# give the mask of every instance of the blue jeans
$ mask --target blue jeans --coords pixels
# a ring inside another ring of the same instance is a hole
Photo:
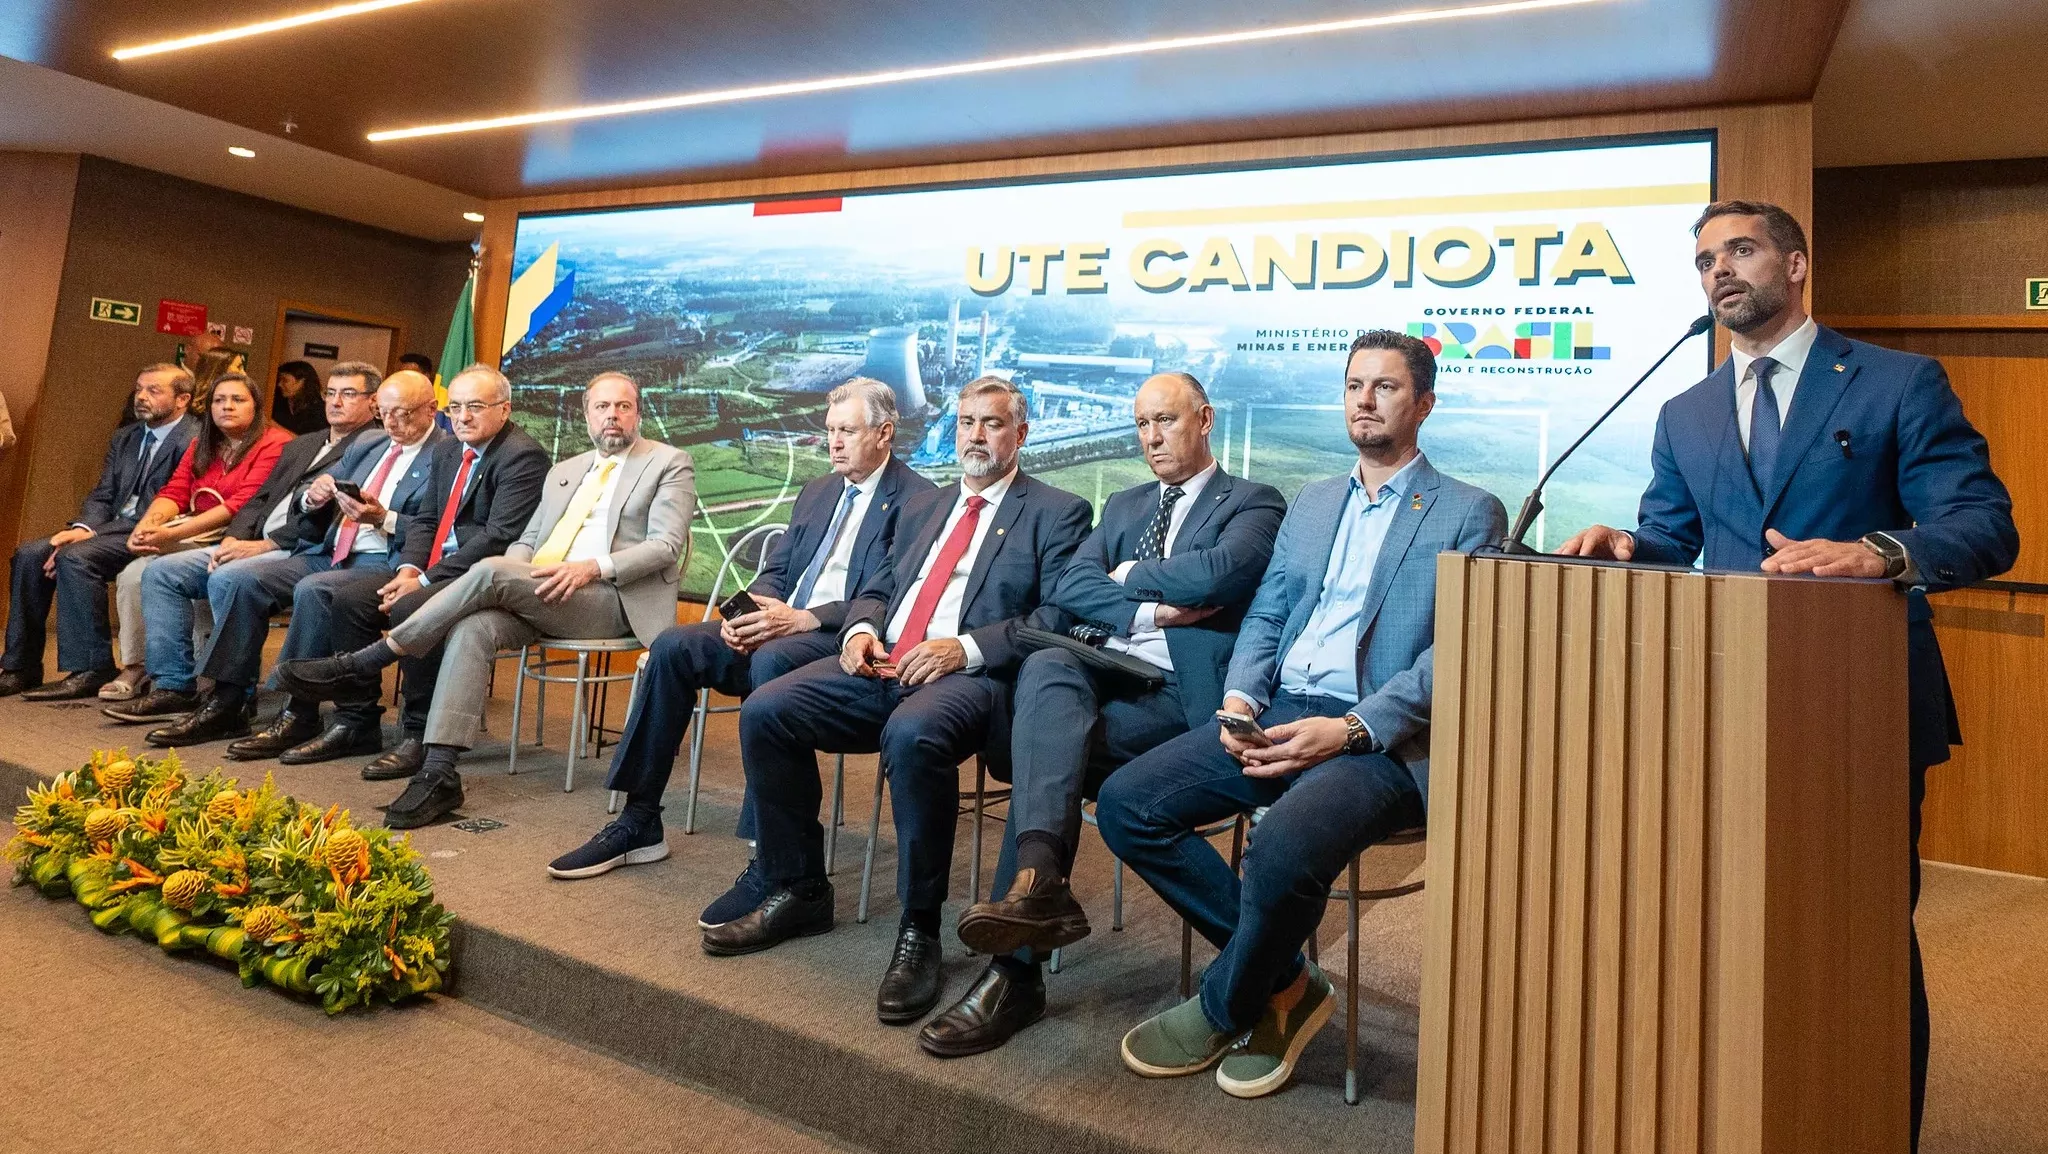
[[[1359,852],[1393,833],[1422,824],[1425,810],[1415,780],[1401,763],[1383,754],[1337,756],[1286,779],[1248,777],[1207,726],[1156,747],[1111,775],[1100,792],[1097,811],[1101,834],[1110,848],[1221,953],[1201,980],[1200,1003],[1213,1028],[1235,1034],[1254,1027],[1273,995],[1295,981],[1305,963],[1301,950],[1324,916],[1332,884]],[[1241,879],[1198,829],[1263,806],[1271,807],[1247,843]],[[1266,728],[1310,716],[1340,717],[1351,704],[1328,698],[1282,695],[1258,719]]]
[[[212,548],[159,556],[143,571],[142,586],[147,668],[157,688],[191,693],[196,684],[193,632],[195,616],[194,603],[206,597]]]

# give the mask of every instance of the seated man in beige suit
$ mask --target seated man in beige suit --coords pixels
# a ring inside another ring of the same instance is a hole
[[[585,389],[585,416],[594,449],[552,467],[539,506],[519,540],[500,558],[487,558],[432,597],[376,644],[343,656],[286,663],[277,671],[281,686],[300,698],[345,702],[375,699],[383,666],[446,644],[425,732],[425,762],[386,814],[388,828],[421,827],[460,807],[464,797],[455,762],[480,727],[496,654],[542,637],[610,639],[631,634],[648,646],[675,621],[678,575],[696,499],[690,454],[667,445],[639,438],[638,386],[623,374],[607,372],[595,377]]]

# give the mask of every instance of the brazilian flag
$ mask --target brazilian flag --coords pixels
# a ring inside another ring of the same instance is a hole
[[[476,284],[476,272],[473,268],[458,298],[437,367],[435,386],[437,408],[445,409],[447,401],[447,382],[469,365],[476,362],[473,311],[473,303]]]

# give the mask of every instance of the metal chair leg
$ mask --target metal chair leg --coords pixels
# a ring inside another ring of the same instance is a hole
[[[1360,858],[1354,857],[1349,870],[1349,892],[1347,896],[1347,911],[1349,919],[1347,957],[1346,1049],[1345,1102],[1355,1106],[1359,1101],[1357,1067],[1357,1058],[1359,1034],[1358,1010],[1359,996],[1360,918],[1359,898],[1360,888]]]
[[[1192,969],[1192,926],[1183,918],[1181,940],[1180,997],[1185,1000],[1193,996]]]
[[[536,684],[537,700],[538,704],[535,716],[534,739],[533,744],[537,747],[544,746],[544,727],[546,712],[546,700],[548,684],[545,680],[538,680]],[[544,667],[546,662],[546,649],[542,649],[538,652]],[[543,668],[540,672],[545,674],[547,669]],[[516,731],[513,739],[516,741]]]
[[[863,924],[867,922],[872,879],[879,829],[884,784],[886,779],[886,773],[878,758],[870,822],[862,872],[857,910],[857,922]]]
[[[1056,947],[1051,954],[1049,962],[1049,969],[1051,973],[1056,974],[1060,973],[1062,969],[1062,950]]]
[[[519,725],[523,708],[524,688],[527,678],[527,663],[528,647],[522,646],[516,659],[515,682],[508,771],[508,775],[516,775],[519,747]]]
[[[985,760],[977,754],[976,761],[976,782],[972,828],[973,840],[971,863],[970,898],[975,901],[981,900],[982,855],[983,851],[983,822],[984,816],[987,772]]]
[[[826,860],[825,871],[827,876],[832,876],[836,870],[836,851],[837,829],[841,822],[845,777],[845,754],[837,754],[834,775],[831,818],[825,825],[825,850]]]
[[[585,748],[589,719],[587,709],[587,680],[589,673],[589,653],[580,651],[577,656],[577,671],[573,689],[572,720],[563,791],[572,792],[577,761]]]
[[[691,728],[688,785],[684,831],[686,835],[694,834],[694,827],[700,784],[702,753],[705,726],[708,716],[709,690],[699,689]]]
[[[1112,931],[1123,931],[1123,896],[1125,867],[1121,859],[1116,859],[1113,876],[1113,902]]]

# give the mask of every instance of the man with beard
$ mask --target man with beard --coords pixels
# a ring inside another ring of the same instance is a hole
[[[740,740],[747,781],[756,809],[759,861],[769,894],[751,913],[704,930],[703,949],[716,956],[750,953],[833,927],[834,894],[825,874],[820,781],[813,752],[878,753],[891,790],[898,849],[898,890],[903,909],[896,947],[877,994],[877,1015],[885,1024],[906,1024],[928,1013],[942,992],[939,934],[956,833],[959,763],[980,751],[1007,752],[1010,685],[1024,657],[1014,632],[1048,596],[1091,524],[1088,502],[1021,473],[1016,463],[1028,431],[1026,399],[1013,383],[990,375],[967,384],[959,395],[955,442],[964,477],[958,483],[912,498],[900,514],[893,557],[847,611],[839,655],[819,660],[756,690],[741,709]]]
[[[1937,360],[1849,340],[1815,323],[1802,304],[1810,265],[1803,228],[1786,210],[1766,202],[1724,201],[1709,206],[1694,227],[1696,268],[1716,319],[1732,333],[1732,356],[1713,374],[1666,404],[1657,421],[1650,480],[1633,532],[1594,525],[1566,540],[1560,554],[1686,566],[1703,557],[1706,568],[1826,577],[1889,578],[1906,591],[1910,794],[1910,894],[1918,904],[1920,811],[1927,767],[1945,762],[1960,733],[1926,595],[1998,576],[2015,562],[2019,545],[2009,494],[1990,468],[1988,444],[1968,421]],[[1917,937],[1909,931],[1911,1120],[1917,1146],[1929,1040],[1928,1012]]]
[[[115,432],[98,479],[73,523],[50,537],[25,540],[13,554],[6,647],[0,659],[0,697],[21,694],[28,700],[69,700],[93,696],[116,675],[106,587],[138,556],[129,547],[129,535],[177,466],[199,425],[188,413],[194,386],[193,374],[176,365],[160,364],[144,368],[136,379],[130,404],[136,420]],[[70,675],[41,690],[47,621],[54,597],[58,610],[58,667]]]
[[[993,1049],[1044,1013],[1042,958],[1090,932],[1087,919],[1068,882],[1081,831],[1083,798],[1110,773],[1147,750],[1193,729],[1211,726],[1240,623],[1266,569],[1287,504],[1276,489],[1223,472],[1209,449],[1215,413],[1199,380],[1184,372],[1147,378],[1134,397],[1133,414],[1140,448],[1156,479],[1112,496],[1049,599],[1052,605],[1108,633],[1102,647],[1158,670],[1156,685],[1116,670],[1095,668],[1071,651],[1053,646],[1031,654],[1018,673],[1012,743],[1012,798],[991,897],[964,912],[958,930],[961,941],[992,961],[963,998],[920,1030],[920,1047],[939,1057],[958,1057]]]
[[[402,830],[426,825],[461,807],[464,791],[454,764],[481,726],[491,672],[500,650],[520,647],[542,636],[599,639],[632,635],[648,646],[674,622],[679,570],[695,505],[693,466],[687,452],[640,437],[639,388],[624,374],[606,371],[591,380],[584,395],[585,423],[595,447],[552,468],[539,505],[521,537],[501,557],[485,558],[430,599],[382,640],[345,655],[282,663],[277,674],[280,687],[303,701],[357,702],[377,695],[382,667],[446,643],[424,734],[425,755],[421,767],[386,813],[386,827]]]
[[[1437,554],[1470,551],[1499,539],[1507,520],[1500,500],[1483,490],[1439,474],[1417,448],[1417,431],[1434,406],[1435,358],[1426,344],[1411,336],[1379,329],[1363,333],[1352,342],[1344,379],[1345,416],[1358,461],[1348,475],[1307,484],[1282,522],[1271,560],[1241,629],[1225,682],[1223,711],[1233,716],[1219,733],[1205,727],[1158,746],[1111,775],[1099,796],[1097,816],[1105,843],[1221,953],[1202,978],[1199,995],[1132,1028],[1121,1044],[1126,1067],[1150,1078],[1194,1074],[1220,1061],[1216,1082],[1234,1097],[1257,1097],[1284,1087],[1307,1043],[1335,1008],[1331,983],[1301,950],[1323,918],[1332,882],[1364,848],[1425,819]],[[1265,809],[1239,877],[1200,833],[1204,826]]]
[[[668,857],[660,802],[702,689],[711,687],[737,698],[785,673],[838,652],[838,634],[854,595],[887,564],[898,516],[906,499],[935,487],[892,456],[898,414],[893,391],[883,382],[857,376],[830,391],[825,421],[831,472],[806,484],[792,505],[787,531],[779,536],[747,591],[758,608],[729,619],[671,626],[650,650],[634,703],[615,753],[606,787],[626,794],[625,811],[583,846],[557,858],[547,866],[550,876],[563,879],[592,878],[622,865],[649,864]],[[699,927],[714,926],[749,912],[765,897],[757,862],[750,861],[725,905],[715,905],[700,914]],[[737,835],[752,841],[756,832],[751,803],[743,800]]]

